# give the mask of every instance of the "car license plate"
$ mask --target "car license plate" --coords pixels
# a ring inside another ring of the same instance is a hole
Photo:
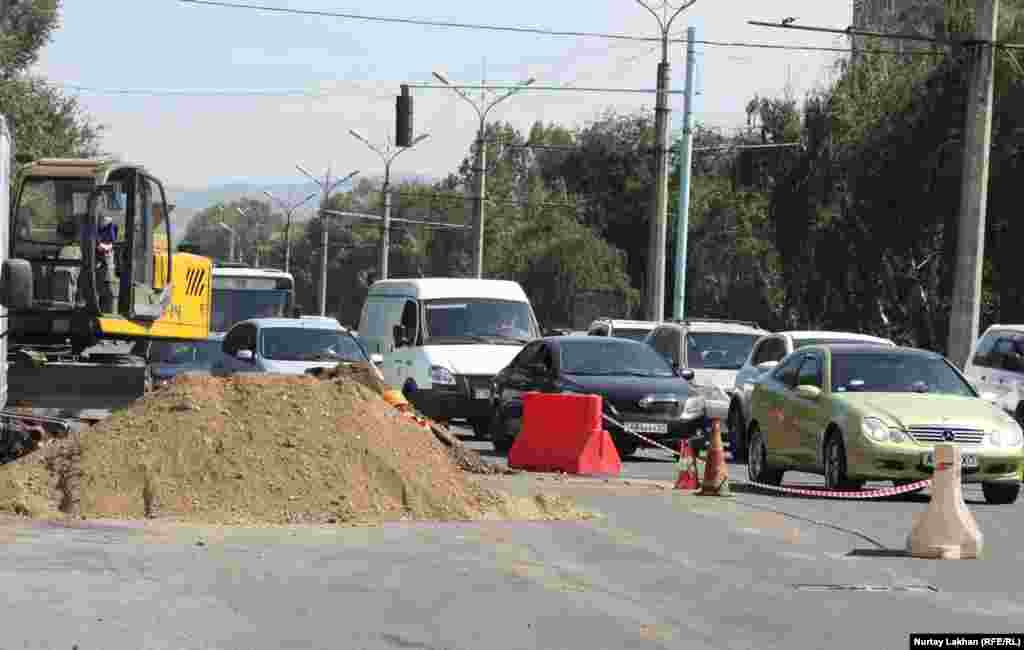
[[[490,389],[486,388],[475,388],[474,391],[474,399],[490,399],[491,395]]]
[[[639,433],[667,433],[668,427],[666,423],[649,423],[627,422],[626,427],[632,431]]]
[[[978,457],[973,454],[962,454],[962,469],[974,469],[978,467]],[[934,452],[925,453],[924,461],[924,465],[928,467],[934,467],[935,463],[934,458]]]

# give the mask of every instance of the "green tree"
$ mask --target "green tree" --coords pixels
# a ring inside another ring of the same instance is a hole
[[[60,1],[56,0],[24,0],[10,9],[5,24],[0,26],[0,112],[11,122],[17,156],[35,159],[43,157],[92,157],[98,155],[102,128],[86,115],[75,98],[66,96],[57,88],[39,77],[28,74],[27,70],[38,58],[40,50],[50,39],[59,22]]]

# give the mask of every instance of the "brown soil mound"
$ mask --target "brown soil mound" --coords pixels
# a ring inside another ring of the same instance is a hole
[[[241,375],[227,379],[187,374],[94,427],[60,440],[45,441],[39,450],[0,469],[0,510],[34,516],[69,514],[87,517],[167,517],[211,523],[329,523],[411,519],[470,520],[500,517],[539,519],[580,517],[569,502],[542,498],[525,501],[482,488],[459,470],[450,448],[431,432],[409,420],[366,385],[372,381],[336,371],[326,379],[262,375]]]

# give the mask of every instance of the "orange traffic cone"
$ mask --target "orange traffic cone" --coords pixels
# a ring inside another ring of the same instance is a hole
[[[674,489],[691,490],[696,490],[700,488],[697,470],[696,456],[693,450],[689,445],[687,439],[682,439],[680,446],[680,458],[679,463],[680,469]]]
[[[707,453],[707,462],[700,496],[732,496],[729,485],[728,470],[725,461],[721,432],[721,425],[720,418],[713,418],[711,422],[712,426],[710,448]]]

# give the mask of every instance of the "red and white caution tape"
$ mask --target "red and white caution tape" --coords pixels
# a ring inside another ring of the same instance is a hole
[[[810,496],[834,498],[865,499],[885,497],[916,491],[931,486],[933,479],[926,479],[897,487],[882,488],[873,490],[852,490],[842,491],[819,489],[805,487],[778,486],[749,481],[743,483],[768,490],[804,496]]]

